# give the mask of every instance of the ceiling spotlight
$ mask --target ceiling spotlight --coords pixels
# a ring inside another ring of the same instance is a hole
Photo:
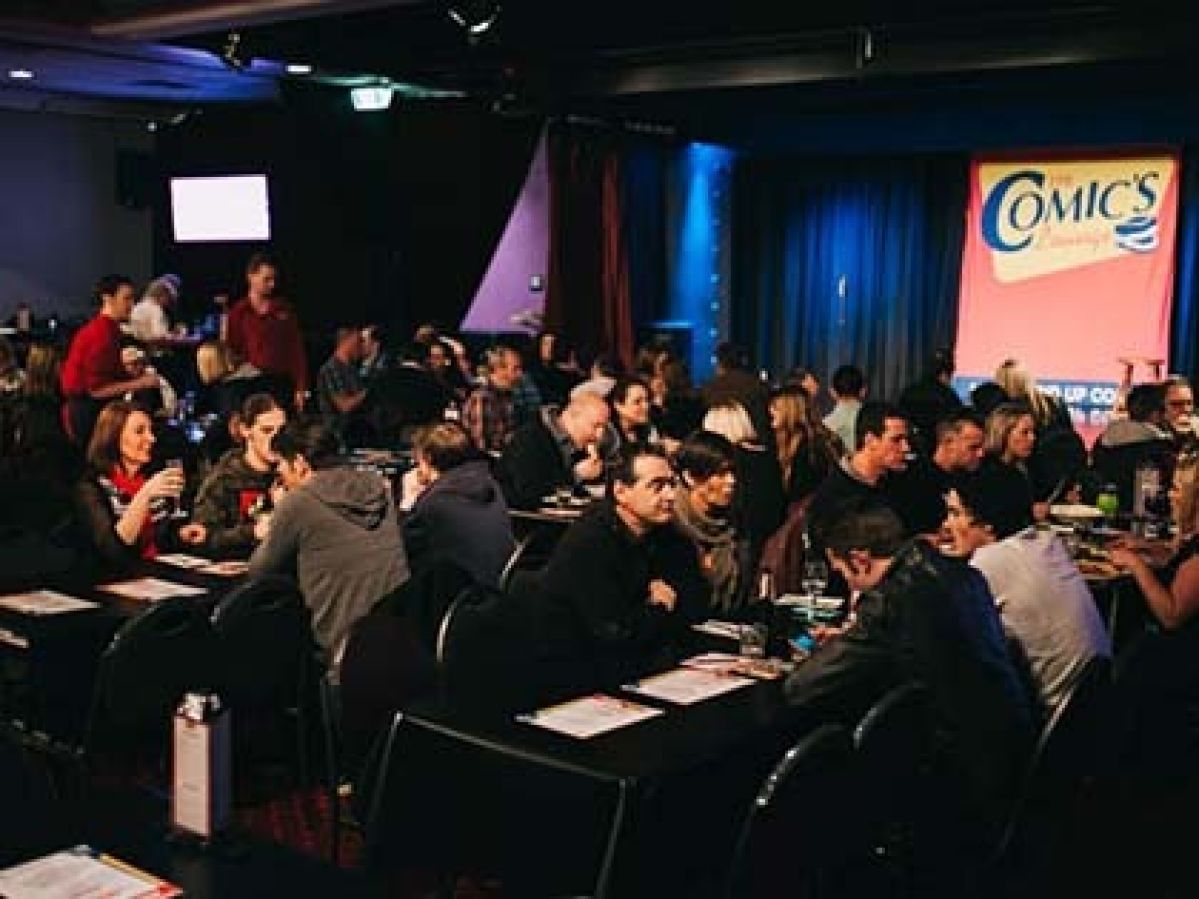
[[[242,39],[240,33],[232,31],[227,35],[218,55],[221,61],[229,68],[240,73],[250,67],[250,61],[245,55],[240,43]]]
[[[495,0],[457,0],[448,4],[446,11],[448,16],[457,24],[466,31],[469,39],[474,42],[482,38],[496,23],[502,10],[501,5]]]
[[[8,76],[13,79],[20,80],[29,80],[34,78],[34,72],[27,69],[17,68],[19,69],[13,69],[8,72]]]
[[[313,69],[312,65],[305,63],[288,63],[286,66],[286,72],[291,75],[295,75],[300,76],[312,74]]]

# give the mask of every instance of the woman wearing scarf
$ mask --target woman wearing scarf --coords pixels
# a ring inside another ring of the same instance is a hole
[[[738,526],[733,513],[733,502],[737,483],[734,446],[727,438],[711,432],[701,431],[694,433],[683,442],[675,458],[682,481],[675,498],[675,525],[694,545],[703,571],[711,587],[711,610],[720,617],[734,616],[743,608],[749,595],[750,577],[749,541]]]

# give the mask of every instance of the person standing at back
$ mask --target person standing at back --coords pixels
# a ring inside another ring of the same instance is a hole
[[[824,420],[825,426],[838,436],[845,448],[857,447],[856,432],[857,416],[866,395],[866,385],[864,373],[854,365],[842,365],[834,372],[831,383],[831,390],[835,399],[835,407]]]
[[[278,268],[270,257],[262,253],[255,253],[246,266],[247,294],[229,310],[226,341],[237,357],[248,362],[268,375],[287,379],[294,397],[295,408],[302,411],[308,387],[308,369],[301,329],[292,305],[276,295]]]
[[[77,445],[88,445],[100,409],[110,400],[119,398],[131,392],[158,388],[158,375],[148,372],[132,379],[126,374],[121,357],[121,325],[129,319],[134,301],[133,281],[122,275],[113,274],[101,277],[95,288],[95,299],[99,306],[99,312],[74,335],[61,370],[61,387],[65,402],[64,423],[69,434]]]

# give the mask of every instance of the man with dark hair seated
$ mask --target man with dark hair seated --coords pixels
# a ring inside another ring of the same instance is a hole
[[[509,513],[499,486],[492,477],[487,458],[475,448],[463,427],[456,422],[441,422],[417,430],[414,441],[415,468],[405,478],[405,486],[414,483],[419,492],[403,522],[404,542],[413,572],[446,560],[457,563],[481,584],[497,587],[505,564],[514,549],[514,539]]]
[[[1008,656],[1000,622],[984,578],[962,561],[945,557],[920,539],[905,541],[902,523],[889,508],[867,499],[849,504],[822,534],[829,562],[860,595],[849,627],[817,650],[789,676],[784,689],[789,702],[820,720],[834,719],[852,725],[887,689],[916,680],[929,688],[938,726],[950,739],[950,762],[967,806],[964,820],[976,822],[986,830],[1000,821],[1034,738],[1029,699]]]
[[[952,537],[955,555],[968,559],[984,575],[996,603],[1006,634],[1019,646],[1038,699],[1042,720],[1047,720],[1066,697],[1086,663],[1094,656],[1111,656],[1111,643],[1086,583],[1056,535],[1033,528],[1030,510],[1022,496],[1008,489],[1008,481],[992,468],[985,468],[974,476],[962,478],[948,496],[947,528]]]
[[[1170,482],[1176,446],[1166,424],[1165,387],[1161,384],[1141,384],[1132,388],[1125,399],[1129,418],[1113,420],[1096,442],[1092,451],[1092,467],[1103,482],[1116,484],[1122,510],[1133,509],[1135,470],[1146,460],[1159,468],[1161,486],[1164,491]]]
[[[672,525],[677,480],[662,450],[644,445],[631,445],[620,451],[609,474],[609,497],[589,509],[562,537],[540,578],[538,594],[547,676],[552,693],[618,686],[672,660],[671,649],[690,624],[705,617],[709,587],[701,573],[693,546]]]
[[[275,437],[272,446],[279,459],[277,468],[286,493],[277,504],[261,542],[249,560],[249,576],[294,572],[305,601],[312,612],[312,628],[317,641],[328,653],[335,671],[352,624],[369,612],[377,601],[407,581],[409,573],[396,512],[388,484],[375,473],[343,466],[338,437],[324,421],[298,420],[287,424]]]

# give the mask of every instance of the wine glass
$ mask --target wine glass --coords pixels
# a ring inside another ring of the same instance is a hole
[[[801,589],[813,604],[818,596],[822,595],[829,581],[829,572],[827,564],[823,559],[814,556],[807,558],[804,562],[801,578]]]
[[[188,518],[186,510],[184,510],[182,502],[182,494],[174,497],[169,500],[170,508],[169,518],[178,520]],[[171,458],[164,461],[164,468],[177,471],[181,481],[185,481],[184,467],[183,460],[179,458]]]

